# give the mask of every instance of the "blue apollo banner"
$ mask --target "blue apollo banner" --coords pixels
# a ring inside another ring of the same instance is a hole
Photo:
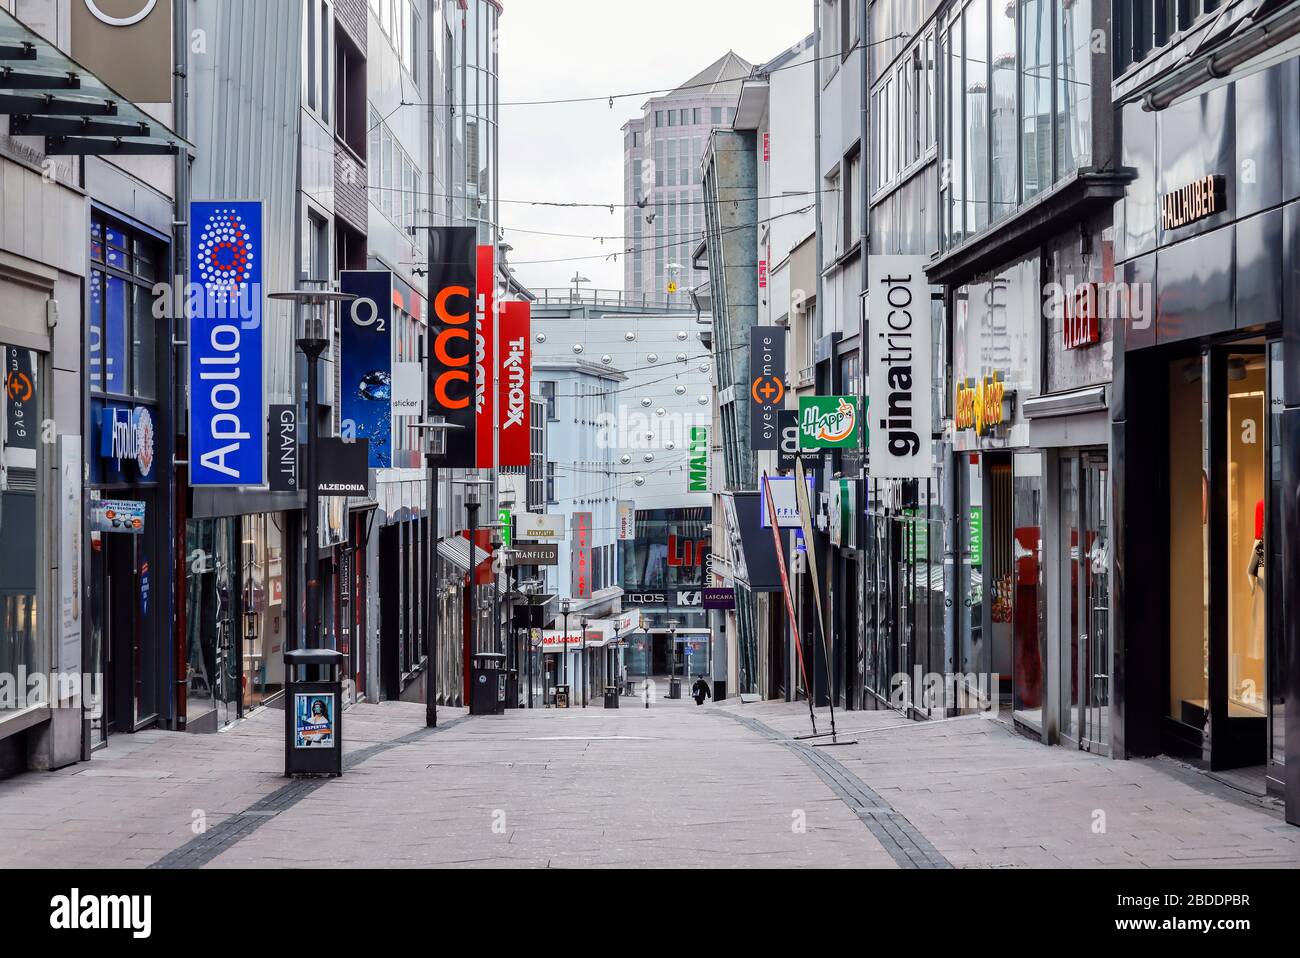
[[[392,431],[393,415],[392,396],[393,274],[389,271],[340,271],[340,290],[358,297],[342,308],[340,345],[341,417],[345,436],[350,425],[352,438],[369,440],[369,468],[384,469],[393,467]]]
[[[265,478],[265,412],[263,382],[262,202],[203,202],[190,203],[191,283],[186,299],[189,318],[190,369],[189,470],[191,486],[263,485]]]

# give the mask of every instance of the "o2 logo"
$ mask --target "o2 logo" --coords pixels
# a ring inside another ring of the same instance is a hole
[[[98,20],[110,26],[117,27],[129,27],[142,21],[153,11],[157,4],[158,0],[135,0],[140,6],[136,13],[118,17],[107,14],[99,6],[96,0],[85,0],[85,4],[89,12]]]

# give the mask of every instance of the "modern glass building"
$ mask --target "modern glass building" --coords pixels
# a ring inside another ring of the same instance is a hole
[[[689,305],[688,289],[701,283],[705,276],[690,265],[690,257],[705,228],[701,186],[701,161],[711,130],[729,127],[734,118],[739,82],[751,74],[752,65],[730,51],[670,94],[646,101],[640,116],[623,125],[624,149],[625,233],[627,246],[637,251],[625,258],[624,288],[628,293],[667,296],[669,305]]]

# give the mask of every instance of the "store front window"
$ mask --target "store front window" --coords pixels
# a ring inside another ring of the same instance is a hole
[[[186,532],[186,728],[191,731],[214,731],[238,718],[241,699],[241,676],[239,670],[239,648],[241,611],[240,570],[242,551],[240,540],[240,518],[188,520]]]
[[[37,562],[33,561],[34,543],[55,541],[40,524],[45,511],[40,499],[37,478],[43,469],[45,444],[38,437],[43,380],[40,374],[40,355],[29,350],[3,345],[5,365],[5,389],[3,395],[3,468],[0,472],[0,676],[10,676],[15,695],[0,696],[0,719],[8,712],[46,703],[41,686],[31,690],[19,677],[47,671],[50,667],[48,650],[37,629],[38,613]]]

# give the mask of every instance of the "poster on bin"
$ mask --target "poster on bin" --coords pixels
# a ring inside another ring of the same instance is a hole
[[[294,745],[295,749],[324,748],[333,748],[335,744],[335,725],[336,703],[334,693],[295,693]]]

